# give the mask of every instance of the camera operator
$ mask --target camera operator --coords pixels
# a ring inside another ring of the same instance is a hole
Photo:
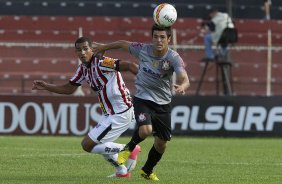
[[[209,14],[209,16],[210,20],[206,22],[202,23],[202,31],[203,31],[205,35],[204,36],[205,56],[201,61],[214,61],[218,56],[222,56],[222,57],[226,56],[228,47],[228,44],[218,44],[219,41],[221,37],[223,31],[226,27],[233,28],[234,28],[234,25],[231,19],[227,13],[220,12],[216,9],[212,9]],[[212,48],[213,44],[214,45],[218,46],[218,54],[215,53]]]

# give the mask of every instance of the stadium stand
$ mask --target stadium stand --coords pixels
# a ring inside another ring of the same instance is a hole
[[[51,16],[55,15],[68,16],[118,16],[122,17],[126,16],[130,16],[151,17],[153,9],[157,6],[156,2],[136,0],[126,1],[118,1],[120,2],[109,0],[85,0],[81,1],[63,0],[14,0],[16,1],[9,0],[5,1],[0,1],[0,11],[2,15],[46,15]],[[184,17],[201,18],[206,17],[206,10],[212,8],[216,8],[222,11],[226,9],[226,0],[188,0],[178,0],[176,1],[170,0],[165,1],[174,5],[178,11],[179,17]],[[264,17],[263,9],[262,8],[263,4],[258,2],[257,0],[237,0],[233,1],[232,12],[234,18],[260,19]],[[281,19],[282,16],[281,11],[282,1],[278,0],[272,0],[271,15],[271,19]]]
[[[67,80],[75,69],[78,62],[75,56],[72,44],[79,34],[79,28],[83,29],[83,35],[89,36],[98,42],[108,42],[120,39],[135,41],[149,42],[151,38],[150,27],[153,22],[151,15],[152,11],[156,4],[143,2],[135,0],[127,4],[114,2],[109,0],[101,2],[95,1],[85,1],[81,2],[67,1],[17,1],[0,1],[0,8],[1,12],[0,21],[0,93],[35,93],[30,90],[32,79],[41,78],[53,81]],[[271,28],[273,45],[281,48],[282,30],[282,20],[273,20],[267,21],[260,19],[257,13],[255,19],[250,19],[249,14],[242,18],[236,12],[252,8],[258,10],[259,6],[253,0],[234,3],[234,20],[239,32],[239,42],[230,50],[233,62],[232,73],[232,82],[234,95],[265,95],[267,50],[267,30]],[[183,48],[177,49],[187,64],[187,69],[192,84],[189,94],[194,94],[202,70],[204,65],[198,61],[204,54],[202,49],[193,49],[193,45],[202,47],[202,36],[200,32],[200,26],[203,16],[195,12],[204,12],[213,6],[221,8],[225,6],[225,1],[207,1],[207,4],[202,4],[195,0],[191,1],[187,4],[184,0],[178,0],[175,4],[179,12],[179,17],[173,28],[177,29],[177,44],[187,46],[192,48],[188,50]],[[272,76],[273,94],[282,94],[281,77],[282,66],[279,62],[282,55],[281,50],[273,50],[272,54]],[[216,81],[215,64],[209,68],[200,95],[211,95],[216,93],[215,81]],[[134,58],[118,51],[106,53],[112,57],[128,60],[134,60]],[[128,74],[123,74],[130,88],[134,92],[134,77]],[[94,6],[98,7],[91,14],[85,11]],[[117,10],[127,7],[122,13]],[[244,50],[239,47],[249,47],[250,49]],[[22,45],[12,46],[13,43]],[[140,11],[141,7],[147,11]],[[104,16],[106,8],[107,16]],[[90,94],[91,90],[85,93]]]

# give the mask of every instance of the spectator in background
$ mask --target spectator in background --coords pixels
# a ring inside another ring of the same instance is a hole
[[[201,60],[205,62],[210,61],[214,61],[216,58],[216,56],[225,56],[227,53],[227,45],[218,45],[218,41],[220,40],[221,35],[223,31],[226,27],[233,28],[234,28],[234,25],[230,17],[227,13],[220,12],[216,9],[212,9],[209,14],[209,16],[210,20],[202,24],[203,31],[205,35],[204,36],[205,56],[205,57]],[[217,45],[219,49],[219,51],[218,55],[216,55],[212,48],[213,45]]]
[[[270,7],[272,3],[271,0],[264,0],[264,6],[265,18],[266,20],[270,20]]]

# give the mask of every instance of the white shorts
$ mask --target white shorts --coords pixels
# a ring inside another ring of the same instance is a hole
[[[99,123],[88,133],[88,135],[95,143],[99,143],[112,142],[114,141],[131,126],[131,124],[135,122],[134,112],[134,108],[132,107],[125,112],[121,114],[117,114],[105,116],[102,116]]]

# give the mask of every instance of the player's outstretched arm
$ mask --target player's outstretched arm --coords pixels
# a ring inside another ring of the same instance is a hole
[[[105,50],[103,50],[97,49],[103,46],[104,44],[103,43],[93,42],[92,48],[93,52],[95,55],[99,55],[103,56],[105,54]],[[94,52],[95,50],[96,47],[96,52]]]
[[[67,83],[63,85],[59,85],[51,84],[41,80],[34,80],[32,90],[46,90],[54,93],[63,94],[72,94],[77,88],[77,86],[72,85],[69,83]]]
[[[177,94],[181,94],[184,95],[187,90],[190,86],[190,84],[188,76],[186,72],[182,72],[176,75],[176,77],[177,84],[174,85],[174,87],[176,89],[174,89]]]
[[[120,40],[118,41],[106,44],[103,44],[97,43],[93,45],[93,52],[95,55],[99,53],[103,53],[108,50],[117,49],[121,49],[125,51],[129,52],[129,46],[131,43],[131,42],[124,40]]]
[[[138,65],[136,63],[128,61],[120,61],[119,66],[119,70],[122,71],[129,71],[134,74],[136,75],[138,72]]]

